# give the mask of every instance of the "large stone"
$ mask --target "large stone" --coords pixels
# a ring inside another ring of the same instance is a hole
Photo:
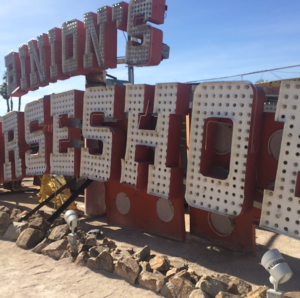
[[[165,284],[165,276],[158,272],[154,273],[152,273],[147,271],[143,271],[139,274],[138,279],[138,283],[142,285],[144,287],[153,291],[159,292],[164,284]]]
[[[122,250],[116,249],[118,250],[113,251],[112,256],[114,260],[117,260],[124,256],[131,257],[130,251],[129,253],[127,250]]]
[[[245,295],[252,291],[252,287],[250,284],[243,280],[233,276],[227,275],[224,275],[216,277],[219,279],[219,280],[229,285],[228,286],[227,292],[236,295]]]
[[[89,258],[89,256],[87,252],[84,251],[79,254],[78,255],[75,261],[75,265],[80,266],[86,266],[86,264]]]
[[[160,256],[156,256],[152,259],[151,259],[149,263],[152,269],[155,269],[159,271],[168,271],[169,269],[169,262],[167,258],[168,257]]]
[[[267,296],[267,292],[268,288],[264,286],[261,286],[259,287],[255,290],[248,293],[246,297],[249,298],[266,298]]]
[[[14,222],[10,224],[10,225],[6,231],[3,237],[4,239],[12,241],[16,241],[23,230],[24,230],[28,227],[28,223],[24,222]]]
[[[170,262],[170,266],[175,268],[179,270],[177,271],[180,271],[184,269],[188,269],[188,268],[187,264],[181,261],[175,260],[171,261]]]
[[[113,273],[127,280],[129,283],[134,284],[136,279],[137,279],[139,272],[139,266],[136,260],[135,260],[130,257],[123,257],[116,261],[116,262]]]
[[[67,258],[71,259],[73,262],[73,258],[71,254],[68,250],[65,250],[59,260],[61,260]]]
[[[105,251],[104,251],[100,253],[96,259],[97,259],[97,262],[99,262],[99,269],[105,270],[109,272],[113,272],[114,270],[113,259],[109,252]]]
[[[4,206],[0,206],[0,212],[4,212],[7,213],[10,217],[11,212],[12,212],[10,208]]]
[[[198,283],[196,284],[196,288],[198,288],[205,292],[212,297],[214,297],[220,292],[227,292],[228,286],[228,285],[221,281],[217,279],[209,277],[210,276],[204,276],[206,277],[202,277]]]
[[[44,238],[44,234],[42,231],[30,228],[28,228],[21,232],[21,233],[17,240],[16,245],[21,248],[26,249],[30,249],[34,247]]]
[[[177,297],[175,293],[175,289],[174,285],[170,282],[167,282],[162,288],[160,292],[164,297],[169,298],[175,298]]]
[[[190,276],[189,280],[194,284],[195,284],[199,281],[200,277],[201,276],[198,276],[196,272],[191,269],[188,269],[187,272]]]
[[[285,293],[284,297],[287,298],[299,298],[300,296],[300,292],[288,292],[286,293]]]
[[[36,253],[41,254],[41,251],[50,244],[51,244],[52,241],[46,238],[44,240],[35,246],[32,250],[32,252]]]
[[[174,293],[176,298],[184,298],[189,297],[189,296],[192,292],[195,289],[193,284],[188,280],[187,279],[176,276],[175,276],[169,280],[173,284],[174,288]]]
[[[44,255],[46,255],[54,259],[55,260],[59,260],[67,248],[68,242],[66,239],[62,239],[54,242],[45,247],[41,252]]]
[[[69,229],[67,224],[63,224],[65,225],[60,225],[53,228],[53,229],[48,237],[50,240],[54,241],[61,240],[63,237],[67,235]]]
[[[108,240],[108,239],[106,236],[103,240],[103,245],[105,245],[109,247],[109,249],[115,249],[117,247],[114,241]]]
[[[209,298],[211,297],[200,289],[195,289],[197,290],[192,291],[189,297],[190,298]]]
[[[133,258],[137,259],[139,261],[144,261],[149,255],[150,257],[150,252],[151,252],[149,247],[147,245],[145,246],[134,254],[133,253]]]
[[[19,219],[21,216],[22,210],[21,210],[17,208],[13,208],[11,213],[10,216],[11,219],[16,220],[14,219]]]
[[[85,245],[86,245],[90,247],[97,246],[97,240],[95,236],[90,236],[88,237],[87,237],[85,241]]]
[[[45,233],[47,232],[50,226],[50,222],[49,224],[43,217],[39,216],[39,217],[34,218],[29,225],[29,228],[32,228],[40,230]]]
[[[100,246],[95,246],[89,249],[89,253],[91,257],[95,258],[101,253],[104,251],[107,251],[108,253],[109,249],[108,247]]]
[[[178,269],[176,268],[172,268],[172,269],[166,272],[165,281],[168,281],[171,277],[175,276],[178,271]]]
[[[93,258],[89,258],[86,264],[86,266],[92,270],[100,270],[100,265],[97,259],[98,258],[91,257]]]
[[[217,296],[214,297],[217,298],[239,298],[244,297],[246,296],[236,295],[226,292],[219,292]]]
[[[9,216],[6,212],[0,212],[0,236],[3,236],[8,228],[12,222],[12,221]]]
[[[142,261],[140,263],[139,261],[140,270],[141,272],[145,271],[152,272],[152,270],[149,263],[150,262]]]

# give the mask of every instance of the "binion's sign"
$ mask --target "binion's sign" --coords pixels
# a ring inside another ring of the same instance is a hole
[[[107,6],[98,9],[97,13],[89,12],[84,15],[84,22],[75,19],[62,24],[61,28],[54,28],[38,36],[36,40],[32,39],[26,44],[21,45],[18,52],[11,52],[5,58],[5,63],[7,70],[7,91],[9,96],[21,96],[40,87],[78,75],[86,75],[90,73],[117,67],[117,30],[127,31],[128,37],[126,49],[125,63],[131,66],[151,66],[158,65],[162,59],[163,48],[168,46],[163,44],[163,32],[147,23],[163,24],[166,7],[165,0],[134,0],[129,3],[123,2],[115,4],[111,7]]]
[[[223,236],[216,232],[214,237],[236,243],[246,248],[246,241],[240,241],[246,228],[250,231],[247,237],[253,239],[252,223],[258,221],[262,227],[300,239],[300,165],[299,161],[300,151],[299,137],[300,123],[300,84],[295,81],[283,81],[275,102],[266,101],[266,95],[263,89],[248,82],[206,82],[197,86],[179,83],[161,83],[154,86],[145,84],[120,86],[100,86],[88,87],[85,91],[73,90],[48,96],[27,104],[23,113],[14,111],[4,116],[0,129],[0,182],[7,182],[34,175],[53,174],[82,177],[105,183],[108,220],[145,230],[163,233],[177,239],[185,239],[182,235],[176,236],[184,227],[183,198],[190,205],[191,219],[191,231],[200,230],[208,235],[212,233],[211,226],[200,226],[199,221],[215,213],[231,219],[239,218],[244,226],[236,227],[237,232]],[[162,24],[164,20],[165,0],[131,0],[129,4],[121,2],[110,7],[106,6],[93,13],[84,14],[84,22],[74,20],[64,23],[61,29],[55,28],[20,47],[18,53],[11,53],[5,57],[8,75],[8,94],[18,96],[57,80],[62,80],[74,75],[84,75],[116,67],[116,30],[128,31],[125,60],[128,65],[146,66],[157,65],[162,60],[163,42],[161,31],[150,26],[147,22]],[[136,192],[131,194],[136,206],[125,205],[128,188]],[[171,202],[170,214],[165,217],[165,202]],[[122,208],[115,214],[116,203],[120,197]],[[261,210],[254,207],[254,202],[261,204]],[[153,198],[159,199],[155,208]],[[197,210],[206,211],[198,216]]]

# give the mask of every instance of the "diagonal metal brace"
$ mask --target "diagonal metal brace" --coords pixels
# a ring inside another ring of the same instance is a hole
[[[60,188],[50,196],[44,201],[38,205],[32,210],[23,217],[18,220],[18,222],[20,222],[24,220],[26,220],[31,216],[37,211],[41,208],[48,203],[65,189],[69,187],[72,183],[72,182],[76,180],[76,177],[73,177],[73,178]]]
[[[81,192],[89,186],[93,181],[94,180],[87,179],[63,204],[52,214],[48,220],[49,223],[53,223],[53,222],[56,218],[60,216],[60,214],[66,210],[71,203],[75,201],[75,200]]]

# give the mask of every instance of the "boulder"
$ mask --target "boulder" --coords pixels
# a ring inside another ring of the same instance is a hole
[[[4,212],[8,214],[10,216],[12,211],[11,210],[10,208],[4,206],[0,206],[0,212]]]
[[[259,287],[255,290],[248,293],[246,297],[249,298],[265,298],[267,297],[267,293],[268,287],[262,286]]]
[[[44,238],[44,234],[42,231],[30,228],[26,228],[28,229],[23,230],[17,240],[16,243],[17,246],[24,249],[30,249],[34,247]]]
[[[116,260],[120,259],[123,256],[131,257],[131,254],[126,250],[122,250],[116,249],[118,250],[115,250],[112,254],[113,259]]]
[[[149,263],[150,262],[142,261],[140,263],[139,261],[140,270],[141,272],[146,271],[151,272],[152,270]]]
[[[4,239],[12,241],[16,241],[23,230],[24,230],[28,227],[28,223],[24,222],[14,222],[10,224],[10,225],[6,231],[3,237]]]
[[[114,270],[113,259],[109,252],[105,251],[103,251],[98,255],[96,259],[99,264],[100,269],[105,270],[112,273]]]
[[[285,293],[284,297],[287,298],[299,298],[300,296],[300,292],[288,292],[286,293]]]
[[[85,241],[85,245],[86,245],[90,247],[97,246],[97,240],[95,236],[90,236],[88,237],[87,237]]]
[[[84,251],[79,254],[78,255],[75,261],[75,265],[80,266],[86,266],[86,264],[89,258],[89,256],[87,252]]]
[[[92,257],[90,258],[89,258],[86,264],[87,267],[92,270],[100,270],[100,265],[97,259],[98,258]]]
[[[66,258],[70,258],[73,262],[73,259],[71,253],[67,250],[65,250],[61,256],[59,260],[65,259]]]
[[[68,242],[66,239],[61,239],[50,244],[43,249],[42,249],[41,253],[44,255],[46,255],[54,259],[55,260],[59,260],[67,248]]]
[[[179,277],[175,275],[175,276],[170,279],[170,281],[172,284],[174,288],[173,290],[176,298],[184,298],[189,297],[189,296],[192,292],[195,289],[193,284],[188,280],[184,278],[180,277]]]
[[[200,289],[195,289],[197,290],[192,291],[189,297],[190,298],[209,298],[211,297]],[[217,295],[216,297],[218,297]]]
[[[138,283],[144,287],[153,291],[159,292],[164,284],[165,284],[165,279],[164,281],[165,276],[158,272],[154,273],[152,273],[147,271],[143,271],[139,274],[138,279]]]
[[[104,251],[109,251],[109,248],[102,246],[95,246],[89,249],[89,253],[91,257],[95,258],[101,253]]]
[[[147,245],[145,246],[134,254],[133,253],[133,258],[137,259],[139,261],[144,261],[149,255],[150,257],[150,249]]]
[[[62,225],[60,225],[53,228],[53,229],[48,237],[48,239],[53,240],[51,241],[56,241],[60,240],[65,236],[66,236],[69,230],[68,225],[66,224]]]
[[[155,256],[155,257],[151,259],[149,263],[151,268],[160,271],[168,271],[169,269],[169,262],[167,258],[168,257],[162,256]]]
[[[12,221],[9,216],[6,212],[0,212],[0,236],[3,236],[8,228],[12,222]]]
[[[218,276],[218,279],[223,282],[229,285],[228,286],[227,292],[236,295],[245,295],[252,291],[252,287],[250,284],[243,280],[233,276],[225,275],[220,275],[222,276]]]
[[[40,230],[45,233],[47,232],[50,226],[50,222],[49,224],[43,217],[37,217],[33,219],[29,225],[29,228],[32,228]]]
[[[167,282],[162,288],[160,292],[164,297],[169,298],[175,298],[177,297],[175,293],[175,289],[174,285],[170,282]]]
[[[214,297],[217,298],[239,298],[244,297],[246,296],[236,295],[226,292],[219,292],[217,296]]]
[[[17,208],[13,208],[11,214],[10,213],[10,218],[14,220],[15,219],[19,219],[21,216],[22,210],[21,210]]]
[[[175,260],[171,261],[170,262],[170,266],[175,268],[179,270],[177,271],[180,271],[184,269],[188,269],[188,268],[187,264],[181,261]]]
[[[196,288],[198,288],[207,293],[209,296],[214,297],[220,292],[227,292],[228,286],[228,285],[221,281],[217,279],[209,277],[210,276],[203,276],[200,280],[196,285]]]
[[[201,276],[198,276],[196,272],[191,269],[188,269],[187,272],[190,276],[189,280],[194,284],[195,284],[199,281],[200,277]]]
[[[115,249],[117,247],[114,241],[111,241],[107,239],[107,238],[106,236],[103,240],[103,245],[105,245],[109,247],[111,249]]]
[[[41,251],[50,244],[51,244],[52,241],[46,238],[44,240],[35,246],[32,250],[32,252],[36,253],[41,254]]]
[[[168,281],[171,277],[175,276],[178,271],[178,270],[177,268],[174,268],[170,269],[170,270],[166,272],[165,281]]]
[[[139,266],[136,260],[135,260],[130,257],[121,257],[118,261],[117,259],[114,269],[113,273],[127,280],[129,283],[134,284],[136,279],[137,279],[139,272]]]

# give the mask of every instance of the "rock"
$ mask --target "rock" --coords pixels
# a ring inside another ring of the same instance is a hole
[[[288,292],[284,294],[284,297],[287,298],[299,298],[300,296],[300,292]]]
[[[189,280],[194,284],[195,284],[199,281],[200,277],[196,274],[196,272],[191,269],[188,269],[187,272],[190,276]]]
[[[172,269],[166,272],[165,281],[168,281],[171,277],[175,276],[175,275],[178,271],[178,269],[176,268],[172,268]]]
[[[160,273],[152,273],[147,271],[143,271],[139,274],[138,279],[138,283],[142,285],[144,287],[153,291],[159,292],[164,284],[165,284],[164,275],[163,275]]]
[[[40,254],[42,250],[43,249],[49,245],[49,243],[50,245],[52,241],[46,238],[44,240],[35,246],[32,250],[32,252]]]
[[[248,293],[246,297],[249,298],[247,297],[254,298],[266,298],[267,296],[267,292],[268,288],[264,286],[261,286],[259,287],[255,290]]]
[[[149,263],[152,269],[155,269],[159,271],[168,271],[169,269],[169,263],[167,257],[161,256],[157,256],[152,259],[151,259]]]
[[[0,236],[3,236],[8,228],[12,222],[12,221],[9,216],[6,212],[0,212]]]
[[[24,230],[28,227],[28,223],[24,222],[14,222],[10,224],[10,225],[6,231],[3,237],[4,239],[12,241],[16,241],[23,230]]]
[[[87,267],[92,270],[100,270],[100,265],[98,261],[97,262],[97,258],[93,257],[92,257],[90,258],[89,258],[86,264]]]
[[[150,249],[147,245],[145,246],[140,250],[136,252],[133,256],[133,258],[137,259],[139,261],[144,261],[149,255],[150,257]]]
[[[86,264],[89,258],[89,256],[87,252],[84,251],[79,254],[78,255],[75,261],[75,265],[80,266],[86,266]]]
[[[190,298],[209,298],[211,297],[200,289],[197,289],[193,291],[192,292],[189,297]],[[217,295],[216,297],[218,297]]]
[[[17,208],[13,208],[10,216],[11,219],[16,219],[20,218],[20,215],[22,212],[23,211]]]
[[[139,262],[140,270],[141,272],[146,271],[151,272],[152,270],[150,266],[149,262],[143,261],[141,262]]]
[[[34,247],[44,238],[44,234],[42,231],[30,228],[28,228],[21,232],[21,233],[16,242],[16,245],[21,248],[26,249],[30,249]]]
[[[162,288],[160,292],[164,297],[169,298],[176,298],[174,285],[170,282],[169,282],[165,284]]]
[[[214,297],[217,298],[238,298],[245,297],[240,295],[236,295],[226,292],[219,292],[217,296]]]
[[[60,225],[53,228],[53,229],[48,237],[48,239],[55,241],[60,240],[65,236],[67,235],[69,229],[67,224],[63,224],[65,225]]]
[[[68,242],[66,239],[61,239],[50,244],[43,249],[42,249],[41,253],[44,255],[46,255],[54,259],[55,260],[59,260],[67,248]]]
[[[109,251],[109,248],[102,246],[95,246],[89,249],[89,253],[91,257],[96,258],[101,252],[105,251]]]
[[[87,237],[85,241],[85,245],[86,245],[90,247],[97,246],[97,240],[95,236],[90,236],[88,237]]]
[[[113,249],[117,247],[114,241],[111,241],[107,239],[107,238],[106,236],[103,240],[103,245],[107,245],[110,249]]]
[[[71,253],[67,250],[65,250],[61,256],[59,260],[60,260],[67,258],[71,258],[69,259],[73,260]]]
[[[4,212],[8,214],[10,216],[12,211],[11,210],[10,208],[4,206],[0,206],[0,212]]]
[[[139,271],[139,266],[136,260],[135,260],[130,257],[121,257],[120,259],[116,261],[115,267],[113,273],[121,277],[126,279],[129,283],[134,284],[137,277],[138,277]]]
[[[175,276],[170,279],[170,281],[174,287],[174,293],[176,298],[184,298],[189,297],[189,296],[192,292],[195,289],[193,284],[188,280],[187,279],[176,276]]]
[[[135,252],[133,248],[128,249],[125,251],[128,251],[130,254],[131,255],[135,254]]]
[[[50,226],[50,222],[49,224],[43,217],[37,217],[29,224],[29,228],[32,228],[40,230],[45,233],[47,232]]]
[[[24,210],[24,211],[20,213],[20,218],[21,218],[25,217],[28,213],[28,211]]]
[[[120,259],[123,256],[131,257],[131,254],[126,250],[122,250],[116,249],[118,250],[115,250],[112,254],[113,259],[116,260]]]
[[[180,271],[184,269],[188,269],[187,263],[186,265],[184,262],[183,262],[175,260],[171,261],[170,262],[170,266],[175,268],[179,270],[177,271]]]
[[[221,275],[223,276],[218,276],[218,279],[223,282],[229,285],[228,286],[227,292],[236,295],[245,295],[252,291],[252,287],[250,284],[243,280],[233,276],[225,275]]]
[[[92,229],[94,230],[90,230],[89,233],[88,231],[86,235],[89,237],[90,236],[94,236],[98,238],[104,237],[102,236],[104,235],[103,232],[98,229]]]
[[[189,272],[185,269],[186,270],[179,271],[176,275],[176,276],[187,279],[191,281],[190,279],[191,277]]]
[[[196,284],[196,288],[198,288],[205,292],[212,297],[214,297],[220,292],[227,292],[228,286],[228,285],[221,281],[217,279],[212,278],[208,276],[205,276],[200,279],[200,281]]]
[[[100,269],[105,270],[109,272],[113,272],[114,270],[113,259],[109,252],[105,251],[104,251],[100,253],[96,259],[99,264]]]

